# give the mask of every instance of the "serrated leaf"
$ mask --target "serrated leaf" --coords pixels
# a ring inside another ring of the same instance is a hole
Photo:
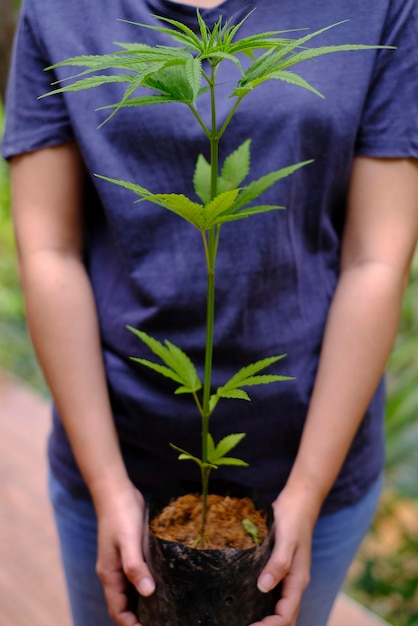
[[[211,227],[217,224],[217,217],[227,212],[234,203],[238,195],[239,191],[237,188],[233,190],[224,192],[219,194],[208,204],[204,208],[205,217],[204,224],[204,229],[212,228]]]
[[[285,357],[287,355],[284,354],[275,356],[268,357],[248,365],[242,368],[233,376],[229,380],[226,384],[221,387],[222,391],[226,391],[232,389],[242,386],[242,381],[254,375]]]
[[[185,64],[166,67],[154,73],[144,81],[144,85],[149,88],[159,92],[164,95],[167,95],[175,99],[180,102],[193,102],[193,90],[186,75]]]
[[[121,105],[117,103],[96,108],[97,111],[104,110],[117,107],[121,108],[130,107],[136,107],[153,105],[177,102],[184,102],[175,97],[166,95],[146,95],[132,98]]]
[[[195,168],[193,180],[194,187],[196,194],[201,200],[205,204],[210,203],[211,170],[210,164],[207,161],[204,156],[200,154],[198,157]]]
[[[198,464],[201,468],[203,465],[202,461],[197,457],[196,457],[185,450],[179,447],[172,443],[169,443],[170,447],[179,453],[179,455],[178,459],[181,460],[191,460]]]
[[[97,76],[92,76],[84,78],[73,83],[53,90],[38,97],[38,99],[42,99],[48,96],[68,92],[76,92],[93,88],[106,84],[113,83],[130,83],[133,78],[127,75],[113,76],[99,75]]]
[[[275,183],[284,178],[292,174],[301,168],[313,162],[313,159],[301,162],[280,169],[263,176],[242,189],[233,207],[231,213],[236,211],[240,208],[251,202],[257,198]]]
[[[182,194],[153,194],[144,198],[176,214],[184,219],[200,230],[204,230],[206,221],[204,210],[204,207],[198,203],[194,202]]]
[[[259,206],[251,207],[247,209],[243,209],[236,213],[231,214],[219,217],[216,221],[216,225],[221,225],[228,222],[235,221],[253,216],[254,215],[262,214],[276,210],[283,210],[286,208],[284,206],[264,205]]]
[[[177,388],[174,392],[175,395],[179,395],[183,394],[194,393],[196,390],[189,387],[184,386],[180,386],[182,387]]]
[[[275,382],[281,382],[285,381],[294,380],[294,377],[275,375],[263,374],[265,375],[259,375],[253,376],[246,378],[241,382],[241,386],[245,386],[245,387],[257,385],[262,384],[267,384]]]
[[[218,398],[235,399],[240,399],[250,401],[250,397],[244,390],[240,389],[225,389],[222,387],[218,387],[216,395]]]
[[[187,381],[189,386],[194,392],[201,388],[201,384],[195,367],[188,355],[182,350],[166,339],[165,343],[169,351],[170,356],[172,359],[171,363],[176,372],[181,372],[183,379]]]
[[[323,94],[316,89],[300,76],[294,73],[285,70],[281,70],[270,75],[270,78],[279,80],[298,86],[302,87],[310,91],[319,97],[324,98]]]
[[[183,379],[170,368],[154,362],[142,358],[136,357],[130,357],[130,360],[137,362],[155,371],[168,378],[173,380],[178,383],[183,383]]]
[[[185,25],[175,20],[156,15],[153,16],[160,21],[166,22],[179,29],[180,30],[176,30],[154,25],[140,23],[128,20],[120,20],[120,21],[159,32],[166,34],[172,38],[175,41],[182,44],[188,48],[200,51],[201,49],[201,44],[199,38],[194,33],[194,32]]]
[[[222,457],[216,461],[217,466],[224,465],[235,466],[248,467],[249,465],[248,463],[240,459],[231,457]]]
[[[185,73],[189,83],[192,93],[192,100],[194,104],[199,94],[201,84],[202,80],[202,64],[199,58],[190,57],[190,59],[186,62],[185,67]]]
[[[250,150],[251,140],[246,140],[234,151],[225,159],[221,174],[222,178],[229,183],[230,188],[237,188],[244,180],[248,176],[250,168]]]
[[[137,195],[145,199],[153,195],[150,191],[139,185],[126,181],[115,179],[98,174],[94,174],[95,177],[105,181],[122,187],[128,190],[132,191]]]
[[[240,441],[247,435],[244,433],[236,433],[228,435],[219,441],[215,448],[214,455],[210,460],[216,463],[223,457],[240,443]]]
[[[238,68],[242,76],[244,73],[240,60],[236,57],[224,51],[216,50],[209,50],[200,55],[199,58],[203,60],[208,59],[221,61],[224,60],[228,60],[234,63]]]
[[[207,46],[208,40],[208,28],[200,13],[199,9],[197,9],[197,18],[199,26],[202,41],[203,45],[203,49]]]
[[[207,455],[209,459],[212,459],[215,455],[215,443],[213,438],[211,434],[209,433],[208,432],[207,439]]]
[[[218,395],[219,394],[213,394],[210,396],[209,403],[209,413],[212,414],[220,398]]]
[[[121,109],[132,96],[144,83],[146,79],[160,68],[164,66],[164,63],[157,63],[156,66],[148,67],[138,72],[131,82],[129,86],[125,91],[121,100],[113,109],[109,116],[103,121],[99,128],[108,121]]]
[[[145,365],[169,378],[171,378],[192,392],[197,391],[202,387],[196,369],[188,356],[179,348],[167,341],[165,346],[160,342],[143,331],[128,326],[127,328],[137,336],[155,355],[161,359],[165,366],[142,359],[131,357],[136,361]]]

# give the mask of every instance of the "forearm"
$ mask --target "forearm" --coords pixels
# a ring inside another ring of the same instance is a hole
[[[318,514],[322,503],[337,477],[361,421],[382,375],[396,335],[402,299],[402,281],[397,272],[383,263],[371,262],[355,266],[343,272],[330,310],[324,338],[319,367],[300,447],[287,486],[290,493],[304,494],[306,504],[310,507],[313,518]]]
[[[111,411],[104,371],[94,299],[89,281],[81,261],[74,257],[51,250],[39,250],[21,261],[22,284],[26,301],[28,323],[38,357],[60,413],[79,466],[94,499],[97,504],[113,490],[117,490],[127,479],[119,448]]]

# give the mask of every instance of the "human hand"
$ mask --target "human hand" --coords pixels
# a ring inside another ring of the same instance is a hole
[[[142,550],[142,539],[144,526],[145,512],[144,500],[141,494],[131,483],[127,483],[126,487],[118,493],[117,497],[109,500],[104,504],[96,506],[98,518],[98,556],[96,570],[103,586],[110,617],[120,626],[141,626],[135,614],[130,610],[128,598],[128,587],[130,582],[141,595],[148,596],[154,592],[155,584],[148,568],[144,561]]]
[[[261,591],[268,592],[282,581],[281,596],[275,607],[274,615],[269,616],[249,626],[295,626],[299,612],[300,604],[303,592],[309,582],[310,571],[312,535],[315,517],[306,506],[306,502],[295,494],[288,494],[285,488],[273,504],[275,532],[275,544],[271,556],[260,575],[258,579],[258,586]]]

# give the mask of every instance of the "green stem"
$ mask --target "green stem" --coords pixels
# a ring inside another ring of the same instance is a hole
[[[218,140],[221,138],[229,124],[232,118],[238,107],[244,96],[240,96],[237,100],[231,109],[224,123],[219,131],[218,136]]]
[[[206,328],[205,362],[204,371],[203,394],[202,431],[202,522],[201,537],[204,538],[207,512],[208,485],[210,470],[208,466],[208,449],[207,445],[209,430],[210,404],[213,352],[214,330],[215,280],[215,266],[218,238],[218,229],[210,228],[207,234],[207,295]],[[212,66],[209,84],[211,97],[211,114],[210,155],[211,177],[210,196],[211,200],[217,196],[218,164],[218,154],[219,140],[217,130],[215,90],[215,81],[216,69]]]

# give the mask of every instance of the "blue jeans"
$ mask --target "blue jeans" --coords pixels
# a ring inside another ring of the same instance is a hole
[[[382,481],[380,477],[362,500],[333,514],[319,518],[314,531],[312,553],[311,581],[304,594],[297,626],[326,626],[334,601],[343,583],[346,573],[373,518],[380,494]],[[96,518],[93,506],[89,501],[76,499],[65,489],[55,477],[50,476],[50,496],[54,509],[61,549],[61,554],[67,585],[74,626],[114,626],[114,622],[109,618],[101,584],[95,572],[97,532]]]

